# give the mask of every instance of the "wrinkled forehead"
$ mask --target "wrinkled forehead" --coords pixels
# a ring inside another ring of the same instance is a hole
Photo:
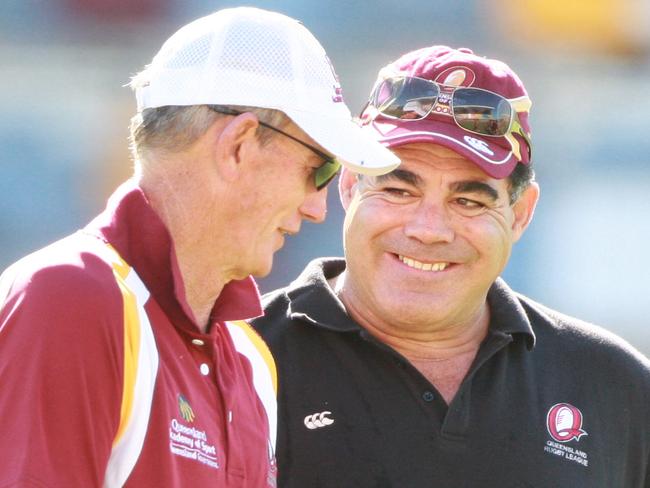
[[[374,181],[383,181],[396,178],[412,183],[421,183],[430,179],[444,180],[448,183],[455,181],[477,181],[494,183],[495,187],[507,189],[508,184],[507,179],[496,179],[488,174],[474,162],[462,155],[448,148],[432,143],[411,143],[393,149],[402,162],[398,168],[384,177],[379,177]]]
[[[414,142],[392,148],[392,151],[401,158],[402,163],[398,169],[407,167],[420,168],[420,171],[461,171],[474,174],[478,177],[487,178],[491,177],[474,162],[458,152],[444,146],[438,144],[427,142]]]

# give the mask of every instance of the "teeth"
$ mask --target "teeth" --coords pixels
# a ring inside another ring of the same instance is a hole
[[[426,271],[432,271],[436,272],[439,271],[443,271],[450,264],[446,262],[429,263],[425,263],[400,255],[399,254],[399,259],[404,263],[410,267],[421,270]]]

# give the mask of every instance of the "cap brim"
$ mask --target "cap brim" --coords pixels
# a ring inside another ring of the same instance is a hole
[[[399,158],[377,140],[373,134],[364,130],[351,120],[329,117],[323,115],[288,109],[282,110],[304,131],[316,142],[339,159],[343,165],[355,172],[370,175],[378,175],[388,173],[397,167],[400,162]]]
[[[507,140],[503,137],[481,137],[480,135],[468,132],[452,123],[440,122],[433,120],[403,121],[388,119],[376,119],[363,128],[373,134],[381,143],[390,148],[410,143],[421,142],[435,143],[448,148],[469,159],[491,176],[498,179],[504,178],[510,175],[519,160],[509,147]]]

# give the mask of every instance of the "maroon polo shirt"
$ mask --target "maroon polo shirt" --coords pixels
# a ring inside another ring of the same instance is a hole
[[[246,330],[234,341],[230,321],[258,316],[261,312],[257,288],[252,278],[227,284],[213,307],[208,333],[201,333],[189,310],[170,235],[135,183],[127,182],[111,197],[105,211],[82,230],[32,254],[11,266],[0,281],[0,486],[15,487],[172,487],[205,486],[258,487],[275,486],[274,439],[274,411],[266,406],[273,402],[259,390],[259,376],[274,373],[263,345]],[[260,371],[261,356],[267,359],[268,371]]]

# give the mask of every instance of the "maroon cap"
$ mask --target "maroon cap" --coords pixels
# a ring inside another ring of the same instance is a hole
[[[423,120],[408,120],[388,118],[367,109],[361,114],[361,122],[367,130],[372,130],[384,145],[391,148],[410,143],[428,142],[447,147],[472,161],[495,179],[508,177],[518,162],[530,164],[530,149],[524,137],[514,132],[505,136],[485,136],[468,131],[458,126],[450,114],[435,109]],[[392,76],[408,76],[432,80],[442,85],[480,88],[496,93],[513,102],[522,129],[530,136],[528,113],[530,102],[523,84],[517,75],[503,62],[478,56],[466,48],[455,49],[445,46],[432,46],[407,53],[381,70],[377,82]]]

